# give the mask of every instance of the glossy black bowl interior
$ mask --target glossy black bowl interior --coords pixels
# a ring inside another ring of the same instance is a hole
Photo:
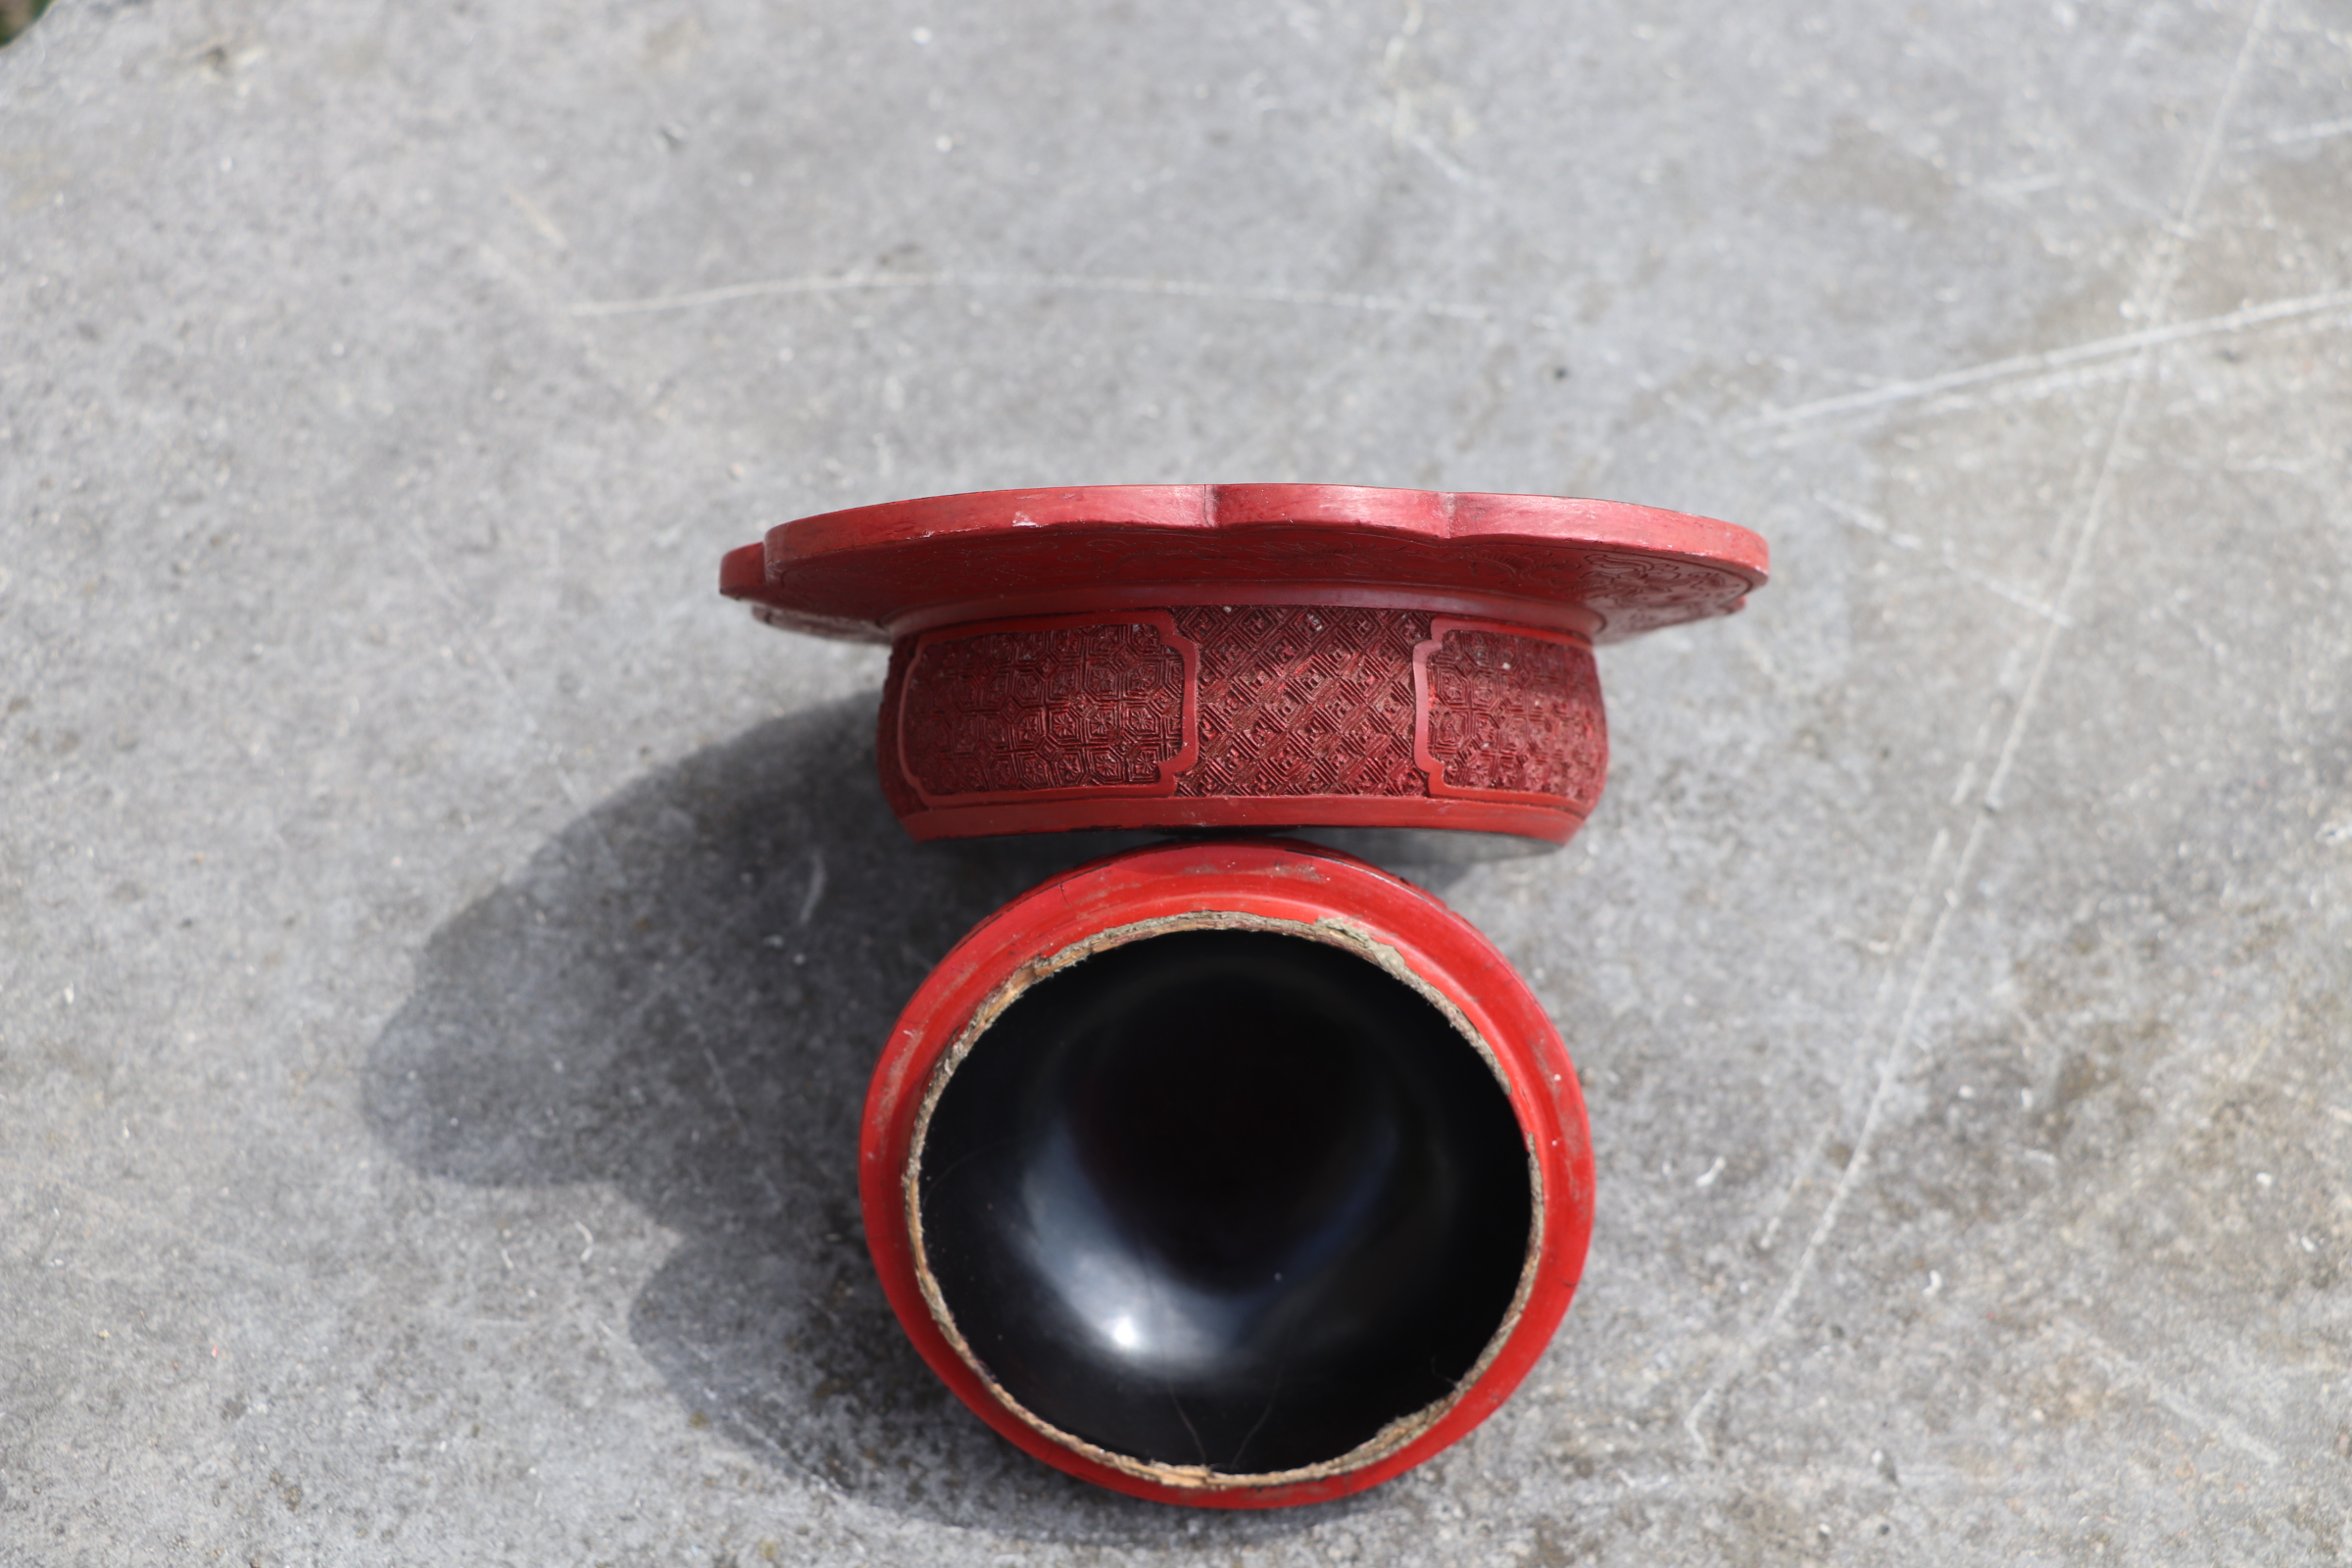
[[[999,1384],[1035,1417],[1106,1450],[1141,1460],[1258,1475],[1332,1461],[1450,1394],[1505,1320],[1529,1250],[1532,1200],[1526,1144],[1494,1069],[1426,998],[1365,959],[1321,942],[1265,931],[1203,930],[1143,938],[1087,958],[1029,989],[977,1042],[943,1089],[917,1158],[924,1256],[956,1328]]]

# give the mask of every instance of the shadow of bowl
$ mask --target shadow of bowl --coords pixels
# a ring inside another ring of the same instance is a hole
[[[857,1179],[858,1124],[873,1060],[903,1002],[967,928],[1045,876],[1101,846],[1046,840],[962,848],[908,843],[873,781],[870,697],[773,720],[636,783],[559,834],[519,873],[436,930],[418,958],[416,987],[371,1050],[364,1105],[374,1133],[408,1164],[441,1178],[489,1187],[606,1181],[684,1240],[637,1297],[630,1338],[681,1399],[765,1460],[895,1512],[1029,1539],[1106,1542],[1246,1540],[1289,1533],[1363,1503],[1205,1520],[1098,1490],[1035,1463],[994,1435],[943,1387],[906,1343],[874,1278],[861,1233]]]

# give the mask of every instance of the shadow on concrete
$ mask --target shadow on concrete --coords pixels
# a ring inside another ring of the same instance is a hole
[[[418,988],[379,1038],[367,1069],[366,1107],[372,1128],[404,1160],[434,1175],[486,1186],[606,1180],[685,1240],[634,1302],[631,1337],[679,1397],[752,1451],[889,1510],[1033,1540],[1245,1544],[1370,1504],[1344,1502],[1266,1516],[1198,1513],[1123,1498],[1059,1475],[1002,1442],[939,1384],[901,1335],[864,1253],[856,1182],[858,1127],[870,1067],[902,1003],[956,940],[996,906],[1076,857],[1052,841],[984,851],[911,845],[889,813],[872,775],[870,697],[772,721],[633,786],[560,834],[519,874],[437,930],[420,957]]]

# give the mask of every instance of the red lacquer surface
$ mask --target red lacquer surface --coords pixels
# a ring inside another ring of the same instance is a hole
[[[1434,615],[1419,609],[1237,604],[956,624],[904,638],[887,680],[876,752],[886,796],[918,840],[1077,828],[1454,827],[1564,842],[1595,805],[1607,764],[1605,722],[1590,646],[1577,633]]]
[[[725,558],[721,588],[783,627],[895,643],[876,756],[885,791],[910,834],[924,840],[1058,830],[1325,827],[1467,830],[1564,843],[1594,807],[1606,771],[1605,722],[1590,647],[1650,628],[1735,612],[1766,573],[1758,536],[1724,522],[1611,502],[1319,485],[1080,487],[928,498],[799,518]]]
[[[1286,587],[1288,603],[1400,603],[1580,631],[1599,642],[1734,611],[1767,573],[1764,541],[1744,528],[1711,519],[1621,503],[1556,497],[1413,491],[1333,485],[1102,486],[990,492],[918,499],[804,517],[771,528],[761,543],[731,552],[722,566],[722,592],[757,604],[772,621],[797,629],[883,642],[952,621],[1099,611],[1123,606],[1236,602],[1222,591],[1240,585]]]
[[[869,1244],[894,1310],[933,1370],[1003,1436],[1059,1469],[1135,1495],[1205,1506],[1267,1507],[1331,1498],[1378,1484],[1446,1447],[1497,1407],[1542,1353],[1576,1287],[1591,1230],[1592,1170],[1583,1103],[1565,1050],[1527,986],[1494,948],[1437,900],[1358,860],[1293,841],[1242,838],[1181,842],[1093,862],[1018,898],[960,943],[907,1004],[872,1081],[858,1156]],[[927,1087],[959,1034],[1027,966],[1135,927],[1227,919],[1329,933],[1335,921],[1379,947],[1456,1011],[1497,1065],[1538,1178],[1533,1271],[1508,1328],[1447,1404],[1394,1445],[1277,1482],[1187,1477],[1106,1456],[1023,1416],[956,1348],[925,1301],[906,1189]],[[1763,540],[1729,523],[1611,502],[1313,485],[1079,487],[935,497],[798,518],[724,558],[720,588],[783,628],[892,644],[876,747],[883,793],[917,840],[1083,829],[1453,828],[1562,843],[1595,807],[1606,775],[1607,731],[1592,648],[1646,630],[1737,612],[1768,567]]]

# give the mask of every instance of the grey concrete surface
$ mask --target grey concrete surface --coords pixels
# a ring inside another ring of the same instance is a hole
[[[0,1550],[7,1564],[2318,1563],[2352,1550],[2352,12],[2324,0],[1861,4],[1455,0],[1087,3],[67,0],[0,57]],[[765,631],[712,595],[717,555],[790,514],[905,495],[1040,482],[1290,478],[1616,496],[1735,518],[1771,537],[1777,579],[1744,615],[1607,652],[1616,769],[1596,821],[1564,855],[1467,870],[1446,889],[1535,979],[1583,1066],[1603,1184],[1588,1282],[1545,1362],[1507,1410],[1428,1468],[1348,1503],[1263,1517],[1200,1516],[1098,1494],[1014,1455],[941,1393],[895,1333],[860,1252],[850,1161],[862,1077],[895,1006],[950,941],[1045,863],[912,850],[865,771],[876,656]]]

